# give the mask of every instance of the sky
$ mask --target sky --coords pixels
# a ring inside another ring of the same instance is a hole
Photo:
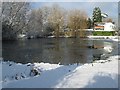
[[[29,2],[35,2],[37,3],[33,3],[32,6],[34,8],[38,8],[44,6],[50,6],[56,2],[58,5],[66,9],[76,8],[77,9],[82,9],[86,11],[89,17],[93,16],[92,15],[93,9],[95,7],[100,7],[100,8],[103,13],[107,13],[109,17],[112,17],[113,19],[116,18],[114,19],[118,18],[118,5],[117,5],[120,0],[2,0],[3,3],[3,1],[6,2],[6,1],[9,2],[13,1],[18,2],[26,1]]]
[[[115,19],[113,18],[118,18],[118,2],[35,2],[33,3],[32,4],[32,8],[38,8],[44,6],[52,6],[53,4],[57,4],[61,7],[63,7],[63,8],[68,10],[71,9],[78,9],[86,11],[86,12],[88,16],[88,17],[92,17],[92,13],[94,8],[96,7],[100,7],[100,8],[103,14],[104,13],[108,14],[109,17]]]
[[[90,17],[91,19],[93,10],[95,7],[100,7],[100,8],[103,14],[104,13],[108,14],[109,17],[113,19],[113,21],[118,23],[118,3],[120,0],[0,0],[3,2],[9,2],[13,1],[17,2],[21,2],[25,1],[33,3],[32,4],[32,8],[38,8],[44,6],[51,6],[55,3],[56,3],[60,6],[66,9],[71,9],[75,8],[76,9],[85,10],[89,18]]]

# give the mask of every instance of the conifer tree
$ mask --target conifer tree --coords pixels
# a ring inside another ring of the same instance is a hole
[[[93,11],[93,24],[96,22],[102,22],[102,20],[101,11],[99,7],[95,7]]]

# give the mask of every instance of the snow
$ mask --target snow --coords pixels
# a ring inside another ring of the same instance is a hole
[[[108,16],[106,13],[102,13],[101,16],[105,18],[109,17]]]
[[[92,64],[87,64],[81,67],[76,68],[73,73],[73,74],[66,76],[61,83],[56,86],[57,88],[59,87],[66,88],[70,88],[74,87],[79,88],[117,88],[118,86],[118,78],[117,76],[118,72],[117,67],[119,67],[114,65],[117,65],[117,62],[115,61],[104,63],[106,61],[101,61],[103,60],[99,61],[99,63],[94,63],[91,65]],[[113,59],[116,57],[111,57],[111,59]],[[105,64],[100,64],[103,63]]]
[[[113,49],[112,46],[108,45],[104,47],[104,49],[105,51],[110,53],[110,51],[111,53]]]
[[[2,80],[3,82],[7,82],[12,80],[16,80],[16,76],[17,78],[17,80],[24,78],[22,77],[27,78],[25,77],[30,77],[30,73],[33,68],[37,70],[39,70],[39,72],[44,72],[42,71],[50,70],[60,67],[60,66],[56,64],[42,63],[38,63],[30,64],[32,63],[24,64],[23,64],[11,62],[7,61],[9,62],[2,62],[2,66],[3,70],[2,75]]]
[[[113,23],[109,22],[107,23],[105,23],[104,27],[104,31],[115,31],[115,25]]]
[[[110,40],[118,42],[120,40],[118,39],[112,39]]]
[[[118,56],[112,56],[107,59],[108,60],[103,60],[95,61],[92,63],[81,64],[67,65],[52,64],[46,63],[23,64],[10,62],[2,62],[3,74],[2,78],[3,76],[2,82],[3,88],[117,88],[118,86]],[[30,74],[31,68],[36,68],[40,74],[32,76]],[[18,75],[18,79],[16,79],[12,76],[16,76],[16,74]],[[22,77],[21,76],[24,76],[24,78]],[[22,75],[21,74],[22,72]]]
[[[96,39],[94,40],[99,39],[101,40],[101,39],[105,40],[110,41],[120,42],[120,36],[86,36],[89,37],[87,38],[91,40]]]
[[[87,36],[88,38],[99,39],[109,39],[114,40],[118,40],[118,36]]]
[[[23,34],[19,34],[19,36],[17,37],[22,38],[26,36],[27,35]]]

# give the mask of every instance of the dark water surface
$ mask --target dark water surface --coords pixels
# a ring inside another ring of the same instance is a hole
[[[64,64],[83,63],[88,63],[93,61],[94,60],[105,59],[109,56],[117,54],[117,50],[118,50],[116,42],[101,40],[92,40],[77,38],[58,38],[60,39],[52,38],[42,38],[40,39],[23,40],[15,41],[3,41],[2,46],[3,44],[2,50],[3,48],[2,55],[4,60],[11,60],[16,62],[25,63],[31,62],[29,63],[40,62],[52,63],[59,64],[57,63]],[[104,49],[104,48],[108,46],[115,49],[112,49],[112,52],[109,52]],[[103,58],[103,55],[107,56]],[[94,45],[94,49],[93,47]]]

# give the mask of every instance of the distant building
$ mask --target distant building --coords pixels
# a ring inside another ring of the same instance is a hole
[[[86,29],[87,35],[88,36],[92,36],[90,35],[97,36],[112,36],[116,35],[117,32],[116,27],[114,24],[115,23],[109,22],[98,22],[100,23],[95,23],[94,28],[92,29]]]
[[[94,27],[94,30],[97,31],[116,31],[116,26],[111,22],[103,22],[99,23],[96,23]]]

